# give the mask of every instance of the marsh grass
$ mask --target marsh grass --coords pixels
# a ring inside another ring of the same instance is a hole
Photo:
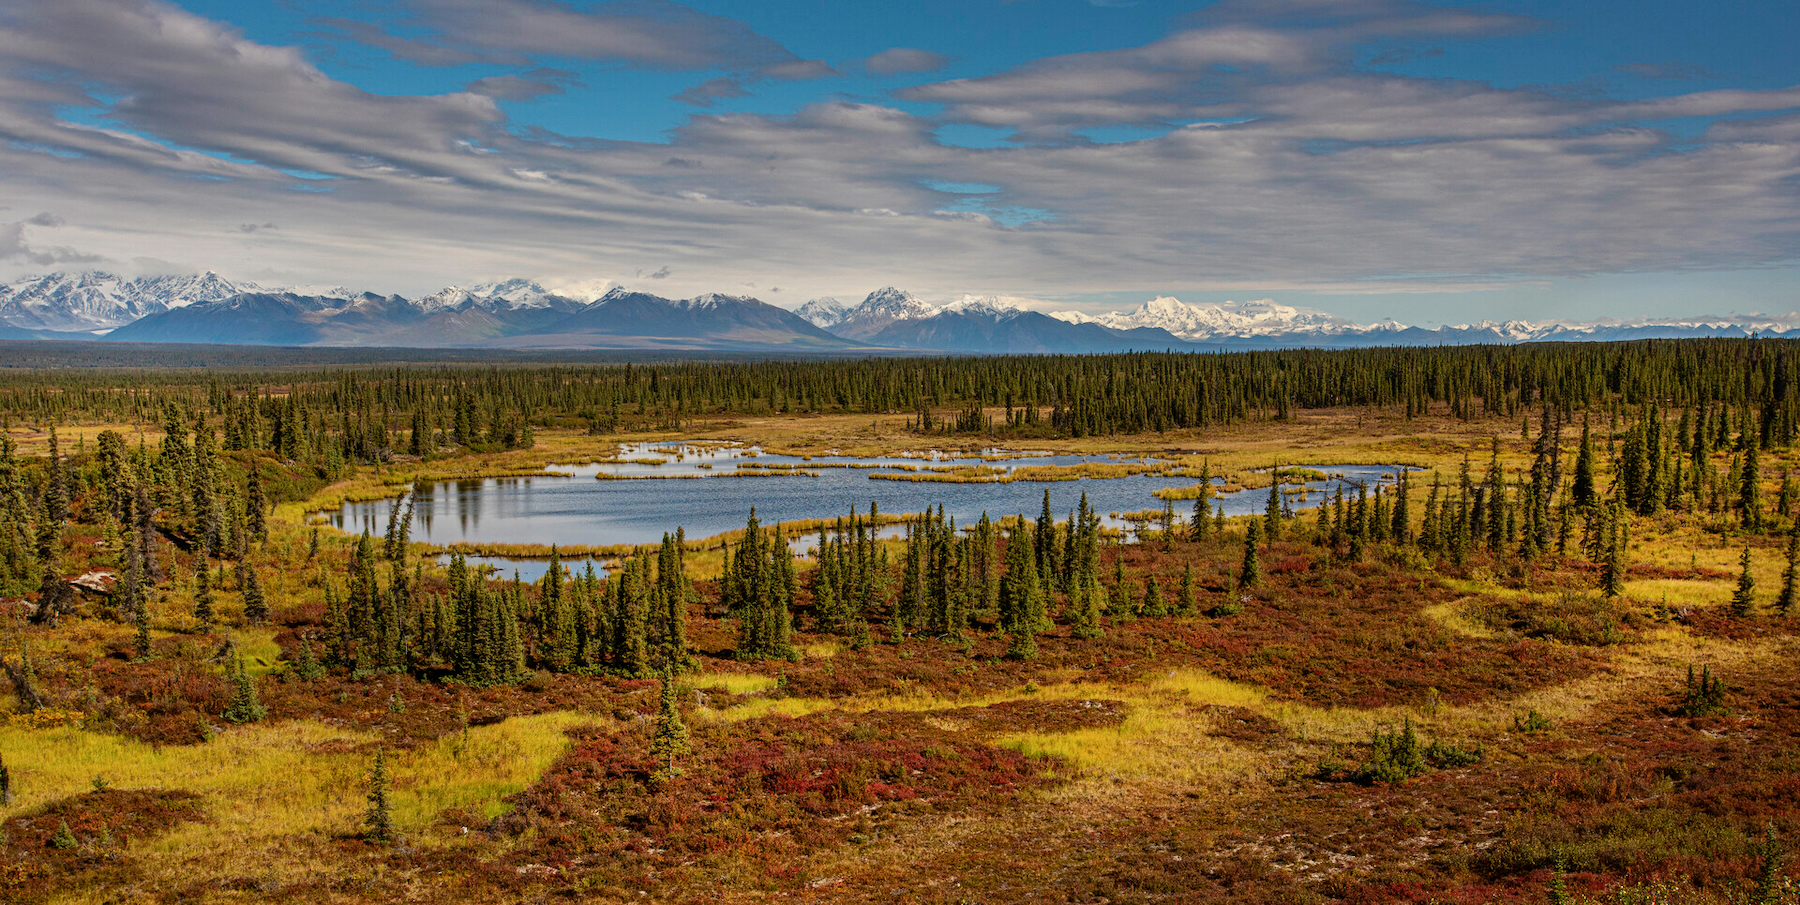
[[[365,807],[364,784],[379,733],[350,731],[310,721],[285,721],[230,729],[202,745],[160,747],[71,728],[32,730],[0,726],[0,748],[5,749],[19,797],[1,815],[19,814],[91,788],[97,775],[112,787],[185,789],[201,794],[206,818],[132,847],[146,871],[166,889],[202,880],[249,875],[276,885],[302,881],[317,869],[317,848],[356,833]],[[513,718],[409,750],[390,750],[395,822],[411,844],[437,847],[457,843],[460,832],[435,835],[427,831],[447,810],[493,818],[510,807],[503,799],[531,783],[570,746],[564,730],[595,721],[593,715],[560,712]]]

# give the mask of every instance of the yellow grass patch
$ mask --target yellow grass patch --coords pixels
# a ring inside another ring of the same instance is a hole
[[[200,746],[156,747],[119,737],[66,728],[43,730],[0,727],[0,738],[19,798],[0,815],[21,813],[92,788],[96,775],[115,788],[182,788],[201,794],[208,821],[178,826],[161,838],[131,845],[150,873],[190,882],[203,877],[251,875],[285,883],[302,879],[317,866],[309,851],[335,837],[358,832],[365,808],[366,779],[379,734],[344,730],[307,720],[232,728]],[[488,818],[505,811],[504,797],[528,786],[570,746],[563,731],[594,719],[587,715],[563,712],[507,719],[417,749],[389,752],[395,822],[413,844],[432,844],[423,831],[446,808],[469,808]]]

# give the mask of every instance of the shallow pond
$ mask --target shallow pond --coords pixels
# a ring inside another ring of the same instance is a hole
[[[753,448],[703,444],[636,444],[622,449],[617,461],[552,467],[553,475],[453,481],[418,488],[411,538],[430,543],[605,545],[658,543],[665,532],[682,526],[690,539],[742,528],[753,506],[762,524],[846,515],[852,507],[866,514],[872,501],[886,514],[915,513],[940,506],[960,524],[971,524],[983,514],[1037,516],[1046,488],[1059,519],[1067,518],[1085,491],[1094,510],[1111,526],[1127,525],[1113,514],[1163,508],[1155,490],[1196,484],[1196,477],[1154,475],[1051,481],[960,483],[879,479],[875,475],[903,475],[909,469],[973,466],[1004,470],[1051,465],[1141,463],[1143,459],[1037,454],[998,459],[974,457],[908,458],[793,457],[764,454]],[[1400,465],[1312,466],[1327,478],[1286,489],[1296,505],[1314,505],[1343,486],[1351,494],[1358,483],[1392,483]],[[325,514],[331,525],[348,532],[384,532],[394,500],[348,503]],[[1213,496],[1228,516],[1264,511],[1266,488]],[[1176,500],[1174,509],[1184,520],[1192,513],[1192,500]],[[513,561],[494,559],[493,564],[510,573]],[[803,474],[780,473],[782,467],[804,470]]]
[[[1091,479],[956,484],[939,480],[885,480],[874,475],[915,475],[924,469],[975,466],[997,470],[1078,464],[1132,464],[1146,460],[1031,453],[1009,457],[889,457],[871,460],[823,455],[806,459],[724,444],[627,444],[614,461],[551,467],[552,475],[443,482],[420,487],[412,516],[412,540],[430,543],[532,543],[572,545],[661,542],[663,533],[681,527],[694,539],[741,528],[753,505],[763,525],[845,515],[853,507],[866,514],[872,499],[883,513],[915,513],[939,506],[961,524],[971,524],[983,514],[1038,516],[1046,488],[1058,518],[1066,518],[1083,494],[1108,525],[1126,525],[1113,514],[1163,508],[1156,489],[1193,487],[1194,477],[1147,475]],[[1287,488],[1293,505],[1308,506],[1335,493],[1340,483],[1352,494],[1357,483],[1391,484],[1401,466],[1313,466],[1328,478]],[[394,499],[350,503],[323,515],[342,532],[383,534]],[[1246,489],[1212,497],[1231,516],[1264,511],[1268,489]],[[507,574],[516,567],[542,574],[541,563],[490,557],[486,562]],[[1193,500],[1174,500],[1177,516],[1192,516]],[[806,473],[780,473],[786,467]]]

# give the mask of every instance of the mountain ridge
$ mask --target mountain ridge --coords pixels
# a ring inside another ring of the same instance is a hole
[[[304,290],[268,288],[211,273],[126,278],[102,271],[45,274],[0,285],[0,339],[104,338],[153,342],[448,348],[778,350],[810,351],[872,349],[977,353],[1267,349],[1300,347],[1335,348],[1757,336],[1800,337],[1800,313],[1621,318],[1574,321],[1485,320],[1426,329],[1388,320],[1367,325],[1269,299],[1197,304],[1159,295],[1127,310],[1093,314],[1071,311],[1038,312],[1001,297],[966,295],[939,306],[893,286],[881,287],[850,307],[831,297],[812,299],[792,311],[746,296],[712,292],[675,300],[615,286],[596,298],[558,292],[526,277],[445,288],[413,299],[336,287]]]

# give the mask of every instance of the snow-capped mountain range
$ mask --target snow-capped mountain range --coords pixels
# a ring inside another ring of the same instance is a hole
[[[615,288],[596,298],[585,291],[562,293],[523,278],[446,289],[413,299],[354,291],[346,287],[274,289],[208,274],[126,278],[96,271],[52,274],[0,284],[0,339],[106,338],[142,341],[458,347],[604,348],[907,349],[964,352],[1090,352],[1129,349],[1218,349],[1544,342],[1747,336],[1800,337],[1800,313],[1575,321],[1487,321],[1428,329],[1387,321],[1367,325],[1271,300],[1192,304],[1161,295],[1128,310],[1095,315],[1074,311],[1036,312],[1002,298],[968,295],[938,306],[894,287],[879,288],[851,307],[834,298],[814,298],[790,312],[754,299],[714,292],[679,301]]]
[[[227,298],[245,291],[261,291],[254,283],[228,281],[213,274],[124,278],[107,272],[93,271],[77,273],[56,273],[0,285],[0,322],[24,329],[70,332],[103,332],[173,307]]]
[[[1128,312],[1115,312],[1094,316],[1075,311],[1052,312],[1050,316],[1073,323],[1096,323],[1117,329],[1158,328],[1182,338],[1210,339],[1222,336],[1246,337],[1296,333],[1339,333],[1348,330],[1368,330],[1346,320],[1322,313],[1279,304],[1268,299],[1218,304],[1190,304],[1164,295],[1148,301]]]

